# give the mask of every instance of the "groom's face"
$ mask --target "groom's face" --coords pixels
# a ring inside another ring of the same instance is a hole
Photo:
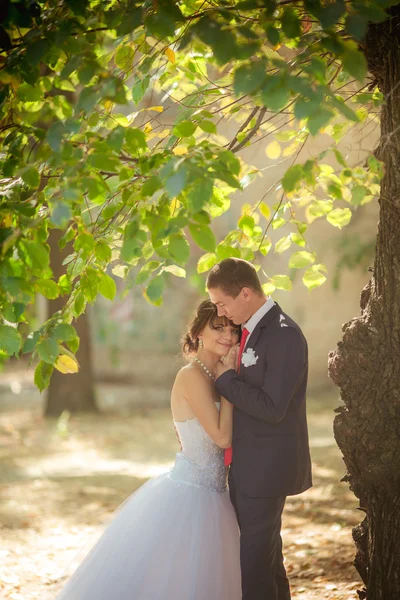
[[[219,288],[212,288],[208,290],[211,302],[217,306],[218,316],[225,316],[237,325],[241,325],[247,321],[251,315],[249,312],[249,308],[248,297],[246,293],[246,288],[243,288],[237,297],[235,298],[226,294]]]

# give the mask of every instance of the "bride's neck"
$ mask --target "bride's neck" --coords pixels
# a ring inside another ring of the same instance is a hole
[[[195,356],[213,373],[215,372],[216,366],[220,358],[219,356],[215,354],[205,350],[199,349]]]

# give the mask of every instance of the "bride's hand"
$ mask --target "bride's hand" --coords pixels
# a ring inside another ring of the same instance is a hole
[[[228,370],[232,369],[236,370],[237,366],[237,360],[239,348],[239,343],[230,348],[228,353],[222,360],[217,363],[217,371],[216,375],[218,377]]]

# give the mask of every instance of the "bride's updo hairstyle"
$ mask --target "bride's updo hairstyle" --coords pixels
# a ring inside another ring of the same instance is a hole
[[[197,352],[199,345],[199,341],[198,337],[208,324],[212,327],[222,324],[235,326],[230,320],[225,317],[218,317],[217,306],[208,299],[207,300],[202,301],[198,307],[187,332],[182,338],[182,350],[184,355],[186,355]]]

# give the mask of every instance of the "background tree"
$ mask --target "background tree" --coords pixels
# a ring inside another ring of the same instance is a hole
[[[362,315],[347,327],[342,345],[331,359],[330,374],[340,386],[345,404],[336,420],[336,434],[346,462],[349,482],[367,515],[369,527],[358,561],[371,600],[400,598],[398,505],[399,472],[398,399],[398,215],[398,5],[394,2],[300,0],[223,2],[104,2],[68,1],[6,3],[2,10],[0,83],[3,181],[0,210],[2,247],[0,269],[3,323],[0,327],[0,348],[4,357],[23,351],[40,358],[34,377],[40,389],[47,387],[53,368],[66,372],[76,371],[77,334],[71,324],[100,293],[111,300],[115,293],[114,276],[133,277],[149,301],[159,306],[169,277],[184,276],[189,253],[188,235],[205,251],[198,264],[200,274],[228,255],[255,261],[273,248],[270,229],[286,228],[273,249],[279,253],[291,251],[287,267],[302,270],[304,283],[310,290],[326,281],[326,270],[307,243],[306,230],[315,219],[323,218],[336,227],[346,226],[355,210],[378,195],[383,161],[386,165],[381,197],[381,217],[374,276],[362,297]],[[209,224],[229,208],[231,195],[249,185],[260,173],[237,153],[270,135],[269,157],[291,157],[286,174],[254,203],[244,205],[237,227],[217,242]],[[360,165],[349,165],[336,146],[347,129],[373,117],[384,100],[380,151],[365,157]],[[23,340],[20,333],[26,307],[37,292],[53,300],[64,294],[66,302],[42,327]],[[51,229],[62,230],[61,246],[71,243],[74,249],[65,260],[67,272],[57,279],[49,266],[48,234]],[[290,276],[262,271],[265,293],[291,288]],[[322,130],[332,139],[321,153],[302,159],[307,140]],[[226,137],[227,125],[235,123],[236,134]],[[77,101],[71,103],[68,93],[76,93]]]
[[[70,412],[97,412],[98,410],[95,398],[95,391],[92,358],[92,347],[88,314],[83,312],[73,323],[79,338],[79,348],[76,355],[80,367],[77,373],[65,374],[56,369],[52,373],[46,393],[44,415],[58,417],[66,410]],[[68,243],[65,248],[60,249],[58,243],[62,233],[59,229],[51,229],[48,241],[50,252],[50,263],[54,279],[58,281],[65,273],[66,269],[63,265],[63,260],[71,253],[72,249]],[[47,318],[51,319],[53,315],[62,310],[65,302],[65,297],[60,295],[56,298],[47,300]]]

